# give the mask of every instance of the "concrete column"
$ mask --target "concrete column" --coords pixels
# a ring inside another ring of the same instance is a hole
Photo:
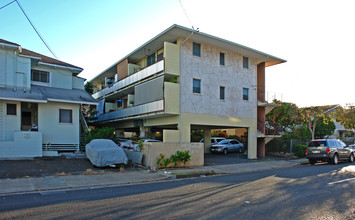
[[[260,158],[265,158],[265,139],[263,138],[258,138],[257,143],[257,157]]]
[[[249,127],[248,130],[248,159],[257,159],[257,139],[256,135],[257,135],[256,129],[256,125],[255,127]]]
[[[211,145],[211,129],[204,129],[204,153],[210,153],[209,148]]]
[[[146,138],[147,133],[146,130],[147,130],[146,127],[141,126],[140,128],[139,126],[139,137],[142,138]]]
[[[189,123],[186,121],[182,120],[182,124],[179,127],[180,136],[179,141],[181,137],[181,143],[190,143],[191,139],[191,127],[190,123]]]

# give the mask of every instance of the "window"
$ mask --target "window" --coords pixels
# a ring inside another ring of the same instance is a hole
[[[163,52],[157,55],[157,62],[163,60],[164,56]]]
[[[59,122],[62,123],[72,123],[72,110],[68,109],[59,109]]]
[[[225,65],[225,54],[224,53],[220,53],[220,65],[223,66]]]
[[[247,88],[243,88],[243,100],[248,100],[249,98],[249,89]]]
[[[7,104],[7,115],[16,115],[17,114],[16,111],[17,113],[16,109],[17,105],[15,104]]]
[[[220,98],[221,100],[225,100],[225,87],[222,87],[221,85],[220,90]]]
[[[248,69],[249,67],[249,62],[248,57],[243,57],[243,67],[244,69]]]
[[[49,83],[49,72],[37,70],[31,70],[31,81],[45,83]]]
[[[195,79],[193,79],[193,93],[195,93],[200,94],[201,92],[201,80]]]
[[[122,99],[118,99],[117,102],[117,108],[119,108],[123,107],[123,100]]]
[[[200,44],[196,43],[193,43],[193,56],[201,57],[201,48]]]
[[[152,54],[147,57],[147,66],[148,66],[155,63],[155,53]]]

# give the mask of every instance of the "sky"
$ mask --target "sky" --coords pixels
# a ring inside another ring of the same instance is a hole
[[[351,0],[330,1],[326,0],[267,0],[220,0],[216,1],[210,0],[106,0],[102,1],[92,0],[18,0],[31,20],[59,60],[84,68],[80,76],[89,80],[173,24],[197,28],[202,32],[232,41],[272,55],[287,60],[285,63],[266,68],[266,99],[270,101],[275,98],[285,102],[291,102],[301,107],[310,106],[355,103],[355,75],[354,71],[355,33],[354,27],[355,17],[355,1]],[[15,2],[0,10],[0,38],[20,44],[24,48],[49,56],[53,56],[37,35]],[[11,0],[0,0],[0,8],[13,1]]]

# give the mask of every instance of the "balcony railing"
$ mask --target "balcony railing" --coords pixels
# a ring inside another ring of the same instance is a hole
[[[104,115],[100,115],[96,121],[97,122],[105,121],[110,120],[119,119],[132,116],[137,116],[145,114],[147,114],[164,110],[164,102],[163,100],[159,100],[157,101],[156,101],[140,105],[120,110],[103,114]]]
[[[151,76],[157,73],[164,71],[164,60],[162,60],[152,65],[133,74],[115,83],[111,86],[104,89],[92,95],[96,99],[97,99],[108,94],[132,84],[139,81]]]

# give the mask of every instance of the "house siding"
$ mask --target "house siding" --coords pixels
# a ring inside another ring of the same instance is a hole
[[[4,119],[4,106],[3,101],[0,100],[0,141],[3,141],[4,139],[4,122],[3,117]]]

